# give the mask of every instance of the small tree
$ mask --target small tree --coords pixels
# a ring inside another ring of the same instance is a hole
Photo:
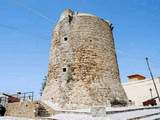
[[[44,77],[41,87],[40,91],[40,95],[41,97],[44,90],[47,82],[47,76],[44,76]]]

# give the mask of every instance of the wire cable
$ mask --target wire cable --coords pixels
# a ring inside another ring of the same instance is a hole
[[[29,35],[30,36],[36,37],[42,40],[48,40],[46,41],[50,40],[50,38],[49,40],[50,36],[41,35],[41,33],[39,37],[39,35],[35,35],[34,33],[26,31],[23,31],[23,30],[16,27],[4,24],[0,24],[0,27],[3,28],[8,29],[13,31],[20,32],[22,35],[22,33],[25,34]]]
[[[51,19],[47,16],[43,14],[37,10],[33,8],[26,6],[19,0],[12,0],[16,2],[15,3],[23,8],[24,8],[35,15],[36,15],[44,19],[50,23],[53,24],[53,20]]]
[[[0,27],[5,28],[12,30],[14,30],[18,31],[18,28],[16,27],[4,24],[0,24]]]

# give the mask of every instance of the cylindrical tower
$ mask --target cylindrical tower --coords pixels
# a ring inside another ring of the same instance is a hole
[[[109,104],[114,105],[126,105],[127,101],[126,95],[121,85],[120,81],[119,72],[115,50],[111,27],[109,22],[97,17],[93,15],[82,13],[75,13],[68,9],[65,10],[56,26],[54,31],[50,55],[49,65],[48,78],[47,83],[42,96],[42,100],[51,100],[52,102],[60,105],[60,107],[68,109],[78,108],[82,108],[90,106],[100,106]]]

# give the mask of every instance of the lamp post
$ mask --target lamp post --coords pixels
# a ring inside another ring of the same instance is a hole
[[[153,98],[152,89],[150,88],[149,90],[151,95],[151,100]]]

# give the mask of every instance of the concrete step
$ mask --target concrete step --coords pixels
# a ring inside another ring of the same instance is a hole
[[[38,116],[41,117],[47,117],[51,116],[51,115],[44,105],[43,105],[39,103],[40,107],[39,105],[38,112]]]
[[[156,112],[158,113],[149,114],[137,117],[135,117],[128,120],[140,120],[146,118],[152,117],[155,116],[160,115],[160,112]],[[159,117],[159,119],[160,119],[160,118]]]

